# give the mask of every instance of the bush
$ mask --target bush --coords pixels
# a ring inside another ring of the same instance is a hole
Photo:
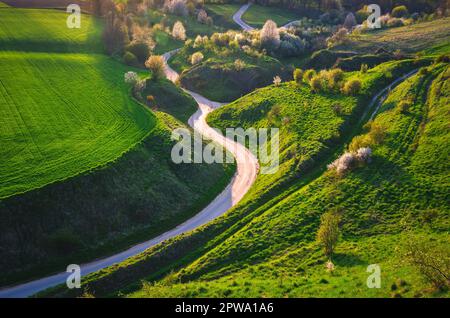
[[[202,61],[204,57],[202,53],[200,52],[196,52],[193,54],[192,55],[190,59],[192,65],[195,65],[201,62],[202,62]]]
[[[347,95],[355,95],[359,93],[361,89],[362,85],[360,80],[356,79],[350,79],[352,80],[348,80],[344,85],[342,89],[343,93]]]
[[[356,152],[358,149],[368,147],[371,145],[371,139],[369,135],[358,135],[353,138],[348,148],[349,148],[349,151],[354,152]]]
[[[404,26],[404,23],[402,19],[398,18],[392,18],[388,20],[387,25],[387,26],[391,28],[394,27],[399,27]]]
[[[130,71],[126,73],[125,72],[124,79],[125,83],[130,84],[134,86],[137,82],[139,79],[137,73]]]
[[[127,46],[126,50],[134,55],[137,59],[139,63],[144,63],[148,58],[150,54],[150,50],[147,44],[148,43],[140,42],[133,42]]]
[[[308,69],[310,70],[305,71],[303,77],[304,82],[309,84],[309,83],[314,76],[316,75],[316,71],[312,69]]]
[[[275,86],[279,86],[280,85],[282,80],[281,81],[281,77],[277,75],[277,77],[276,75],[273,79],[273,83]]]
[[[302,69],[298,68],[296,68],[293,73],[293,77],[295,81],[299,84],[302,82],[303,77],[303,73],[304,73]]]
[[[357,24],[355,16],[351,11],[350,13],[348,13],[345,19],[344,23],[344,27],[348,30],[350,30],[354,28]]]
[[[364,74],[365,73],[367,73],[368,69],[368,65],[364,63],[365,64],[361,64],[360,72]]]
[[[442,290],[448,290],[450,279],[449,275],[450,271],[450,259],[448,255],[448,251],[437,247],[433,244],[420,239],[409,238],[405,243],[405,254],[407,261],[419,271],[427,281],[429,281],[436,288]]]
[[[280,35],[277,26],[275,22],[271,20],[267,20],[260,32],[260,37],[261,45],[265,48],[269,50],[273,50],[277,49],[280,45]]]
[[[450,55],[448,54],[443,54],[436,58],[435,63],[450,63]]]
[[[158,56],[154,55],[149,57],[147,61],[145,62],[145,66],[151,71],[152,75],[152,79],[157,80],[163,77],[164,75],[164,60],[162,56]]]
[[[236,59],[234,63],[234,66],[236,71],[240,71],[244,69],[245,67],[245,63],[240,59]]]
[[[422,67],[419,71],[419,75],[425,75],[429,74],[429,69],[426,67]]]
[[[393,9],[391,13],[392,16],[396,18],[400,18],[405,17],[408,15],[408,10],[406,6],[402,5],[394,8]]]
[[[310,84],[312,91],[316,92],[316,93],[321,91],[323,88],[322,78],[320,75],[316,75],[310,80]]]
[[[341,82],[343,81],[344,77],[344,72],[339,68],[335,68],[324,73],[325,79],[327,83],[328,88],[331,89],[336,89],[340,88]]]
[[[127,65],[131,66],[135,66],[138,65],[138,60],[134,54],[130,52],[126,51],[124,55],[123,56],[123,62]]]

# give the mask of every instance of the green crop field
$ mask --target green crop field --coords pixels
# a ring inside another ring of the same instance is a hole
[[[274,21],[278,26],[282,26],[292,21],[299,20],[301,16],[287,9],[277,7],[267,6],[253,5],[243,14],[242,18],[246,23],[257,28],[261,28],[265,23],[269,19]]]
[[[0,71],[1,76],[0,96],[1,102],[0,133],[2,141],[0,174],[1,178],[0,198],[23,192],[72,176],[104,164],[117,158],[147,135],[156,122],[153,115],[128,97],[129,91],[123,80],[125,67],[100,54],[79,54],[70,52],[98,50],[101,42],[90,37],[99,34],[99,26],[88,16],[82,16],[82,30],[69,30],[65,24],[65,14],[48,10],[35,10],[1,9],[0,14],[0,49]],[[35,49],[42,52],[21,52],[30,49]]]

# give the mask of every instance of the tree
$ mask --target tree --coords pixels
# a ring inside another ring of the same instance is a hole
[[[273,78],[273,83],[275,86],[279,86],[280,85],[282,80],[281,81],[280,75],[279,77],[278,75]]]
[[[196,53],[192,54],[191,59],[191,64],[194,65],[200,63],[203,59],[204,57],[202,53],[200,52],[194,52]]]
[[[314,69],[310,69],[306,71],[305,71],[303,75],[303,79],[305,83],[309,83],[314,76],[316,75],[316,71]]]
[[[164,75],[164,60],[162,56],[158,56],[154,55],[149,57],[147,61],[145,62],[145,66],[151,71],[152,75],[152,79],[157,80],[163,77]]]
[[[186,32],[182,22],[178,21],[174,24],[172,32],[172,36],[176,39],[184,41],[186,38]]]
[[[323,89],[323,85],[322,78],[320,75],[316,75],[310,80],[310,84],[312,91],[317,93],[321,91]]]
[[[294,80],[299,84],[302,82],[303,76],[303,70],[299,68],[296,68],[294,71],[293,76]]]
[[[260,37],[261,45],[266,48],[272,50],[276,50],[280,45],[280,35],[277,26],[275,22],[271,20],[267,20],[260,32]]]
[[[357,22],[355,16],[351,11],[350,13],[348,13],[345,19],[344,23],[344,27],[348,30],[352,30],[357,24]]]
[[[340,232],[339,225],[341,218],[340,214],[336,211],[329,211],[321,216],[321,223],[319,229],[317,233],[317,239],[322,246],[324,247],[325,255],[331,259],[333,252],[338,240]]]

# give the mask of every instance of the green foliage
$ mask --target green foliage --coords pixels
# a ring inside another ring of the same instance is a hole
[[[353,79],[346,81],[342,89],[343,93],[347,95],[355,95],[359,93],[362,87],[362,84],[360,80],[354,79]]]
[[[138,65],[138,61],[136,57],[133,53],[126,51],[124,55],[123,56],[123,62],[127,65],[132,66],[136,66]]]
[[[147,60],[150,55],[150,50],[147,44],[148,43],[140,42],[133,42],[128,45],[125,49],[127,52],[131,52],[137,59],[140,64],[142,64]]]
[[[391,15],[396,18],[402,18],[407,16],[408,14],[408,10],[406,6],[402,5],[400,6],[394,7],[392,10]]]
[[[302,69],[297,68],[297,69],[294,70],[293,75],[294,80],[299,84],[302,82],[303,78],[303,73],[304,73]]]

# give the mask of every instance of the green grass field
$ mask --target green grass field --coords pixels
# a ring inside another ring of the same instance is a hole
[[[366,54],[373,54],[377,49],[381,48],[386,49],[391,51],[400,50],[405,53],[414,53],[422,51],[429,51],[437,46],[442,49],[439,53],[445,53],[448,46],[448,40],[450,37],[450,17],[440,19],[419,23],[408,26],[378,30],[360,35],[352,36],[349,43],[335,47],[336,50],[348,50]]]
[[[205,7],[210,16],[214,19],[214,23],[226,27],[226,28],[239,29],[239,26],[233,21],[232,17],[239,9],[242,5],[234,4],[206,4]]]
[[[0,48],[0,74],[4,74],[1,81],[0,96],[2,102],[0,133],[2,140],[0,175],[1,179],[0,198],[30,190],[58,180],[62,180],[107,163],[119,157],[147,135],[155,125],[155,118],[151,113],[129,98],[129,89],[123,81],[123,74],[128,69],[102,54],[85,54],[90,51],[98,51],[101,44],[98,38],[100,30],[99,25],[86,15],[82,19],[82,30],[68,30],[65,24],[65,14],[48,10],[2,9],[0,13]],[[38,51],[22,52],[29,49]]]
[[[242,18],[246,23],[252,26],[257,28],[261,28],[265,23],[269,19],[274,21],[279,27],[284,25],[292,21],[299,20],[301,16],[287,9],[276,7],[266,6],[262,6],[253,4],[243,15]]]

